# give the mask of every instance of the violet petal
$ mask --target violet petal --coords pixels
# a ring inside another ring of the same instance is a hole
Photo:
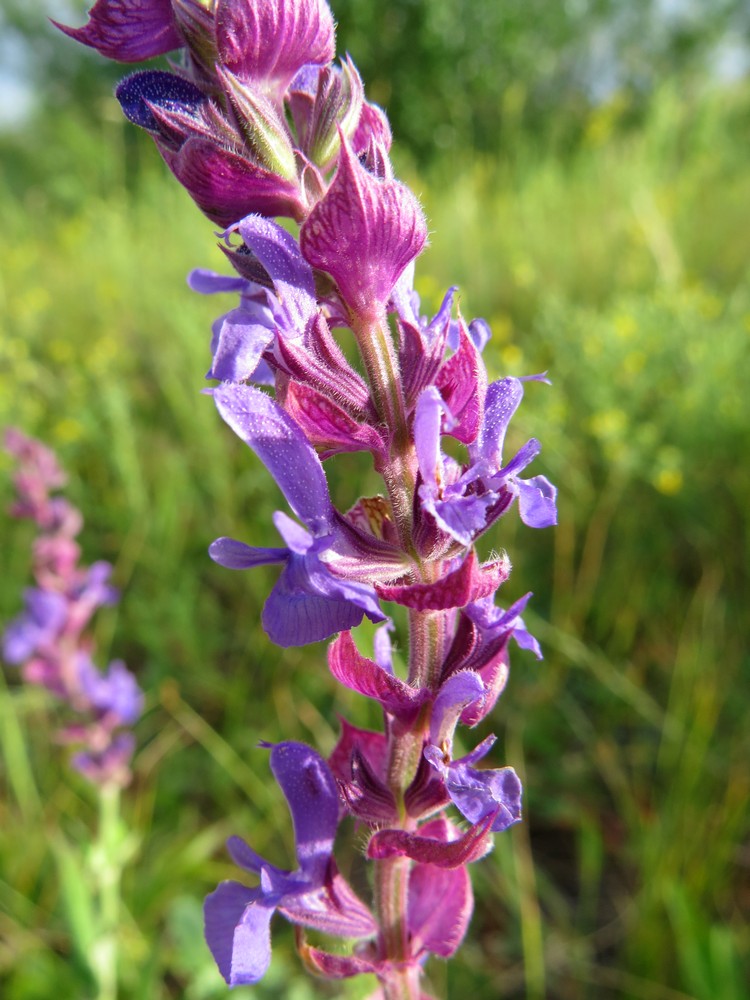
[[[266,466],[297,516],[314,531],[327,525],[334,515],[324,471],[318,457],[298,426],[278,404],[262,391],[249,386],[233,384],[224,384],[213,390],[213,397],[220,415],[242,440],[251,447]]]
[[[269,968],[271,954],[270,931],[270,920],[275,907],[264,904],[261,889],[252,889],[233,881],[224,881],[206,899],[204,905],[205,938],[223,977],[230,986],[257,983]]]
[[[287,800],[294,824],[297,857],[302,871],[313,883],[322,880],[329,860],[338,823],[338,796],[335,780],[324,759],[307,745],[295,742],[283,742],[273,746],[270,759],[271,769]]]
[[[71,38],[94,49],[107,58],[123,62],[138,62],[167,53],[182,46],[184,42],[177,30],[173,21],[171,0],[98,0],[88,12],[89,21],[82,28],[73,28],[52,21],[58,28]]]

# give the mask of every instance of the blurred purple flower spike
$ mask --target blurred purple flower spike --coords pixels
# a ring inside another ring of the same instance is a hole
[[[79,565],[80,548],[74,540],[83,524],[81,513],[64,498],[49,494],[67,481],[51,449],[11,427],[5,434],[6,449],[18,460],[14,480],[17,498],[10,511],[15,517],[31,519],[40,531],[33,544],[34,574],[38,586],[24,591],[25,610],[6,626],[2,638],[2,656],[9,663],[20,667],[25,683],[42,686],[68,705],[76,720],[55,733],[58,742],[83,744],[83,749],[72,760],[73,767],[96,784],[125,786],[130,779],[129,763],[135,744],[132,735],[118,730],[135,722],[143,709],[143,696],[135,679],[122,661],[114,661],[107,672],[101,675],[92,661],[94,642],[83,632],[98,607],[117,602],[119,592],[108,583],[113,566],[102,560],[87,567]]]

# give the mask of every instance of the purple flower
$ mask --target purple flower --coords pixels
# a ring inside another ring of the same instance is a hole
[[[143,695],[134,676],[127,668],[123,661],[117,659],[111,663],[106,673],[100,673],[90,658],[82,653],[77,661],[79,683],[81,691],[96,711],[109,718],[113,725],[129,725],[137,720],[143,710]]]
[[[535,653],[538,659],[543,658],[537,640],[527,631],[521,615],[532,594],[525,594],[506,611],[494,604],[494,597],[487,597],[468,605],[460,612],[451,645],[442,666],[441,677],[447,679],[458,673],[475,672],[481,679],[485,689],[482,696],[464,707],[459,720],[465,725],[474,726],[492,710],[508,679],[509,667],[507,646],[510,638],[514,638],[518,645]]]
[[[135,748],[135,739],[130,732],[121,732],[116,734],[101,748],[94,748],[80,751],[71,758],[72,767],[93,783],[99,785],[113,784],[121,786],[127,785],[131,777],[129,764]]]
[[[419,490],[423,510],[432,516],[442,531],[464,545],[469,545],[503,513],[517,496],[521,520],[530,527],[546,527],[556,523],[556,489],[543,475],[524,480],[518,475],[540,451],[540,444],[534,439],[529,440],[508,464],[502,466],[502,451],[507,427],[523,395],[522,380],[515,378],[506,378],[493,383],[488,387],[484,403],[484,416],[476,438],[468,447],[470,463],[463,471],[453,460],[444,458],[439,445],[443,418],[447,417],[449,424],[455,419],[437,388],[429,387],[423,391],[417,404],[414,425],[414,436],[423,483]]]
[[[477,770],[472,765],[485,756],[497,738],[491,735],[481,743],[470,753],[454,761],[450,760],[438,746],[431,744],[424,749],[424,756],[442,777],[451,799],[463,815],[474,825],[494,814],[490,829],[494,832],[503,831],[521,819],[521,784],[512,766],[499,769]]]
[[[10,664],[21,665],[34,656],[54,647],[60,634],[65,626],[68,613],[68,602],[62,594],[35,588],[29,588],[24,591],[26,609],[8,625],[3,636],[3,658]]]
[[[271,768],[287,800],[294,824],[298,868],[293,873],[280,869],[261,858],[240,837],[229,838],[228,848],[233,859],[239,866],[260,876],[260,885],[253,890],[235,881],[225,881],[206,899],[204,911],[206,940],[223,976],[230,986],[259,982],[270,964],[270,918],[277,908],[289,921],[345,937],[368,937],[376,933],[377,928],[371,915],[338,872],[332,857],[332,850],[339,819],[339,803],[335,779],[325,761],[312,749],[301,743],[284,742],[271,749]]]
[[[385,620],[372,585],[345,576],[344,557],[354,537],[334,509],[321,463],[299,427],[271,398],[253,387],[225,383],[212,391],[220,415],[265,463],[295,513],[306,527],[301,526],[280,511],[275,514],[274,523],[287,545],[275,548],[254,548],[229,538],[219,538],[212,544],[208,552],[215,561],[228,568],[243,569],[270,563],[282,563],[284,568],[264,607],[262,622],[272,641],[281,646],[301,645],[324,639],[335,633],[358,625],[365,613],[373,622]],[[357,559],[348,559],[355,575],[358,571]]]

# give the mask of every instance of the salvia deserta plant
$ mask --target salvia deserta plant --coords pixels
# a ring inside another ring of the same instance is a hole
[[[87,567],[80,564],[81,551],[76,539],[84,523],[80,512],[64,497],[56,494],[67,481],[51,449],[13,427],[5,432],[5,448],[15,460],[13,517],[32,520],[39,532],[33,543],[33,572],[36,586],[26,589],[24,611],[6,627],[2,639],[2,657],[9,665],[20,667],[24,682],[46,688],[60,702],[65,724],[53,735],[53,743],[79,746],[71,760],[73,768],[91,782],[98,798],[99,826],[90,843],[65,844],[61,831],[52,843],[60,870],[64,896],[71,885],[70,870],[76,870],[75,885],[68,895],[73,943],[95,982],[97,1000],[115,1000],[117,993],[117,958],[120,916],[120,879],[123,867],[132,856],[137,844],[120,817],[119,798],[121,789],[131,781],[130,763],[136,742],[129,727],[140,717],[144,698],[135,678],[122,661],[115,660],[102,673],[94,663],[95,646],[88,630],[93,614],[102,606],[115,604],[119,594],[108,582],[113,567],[102,560]]]
[[[258,877],[259,885],[225,881],[205,900],[205,938],[229,985],[257,983],[270,965],[270,921],[276,910],[297,926],[297,947],[309,970],[333,980],[373,972],[382,998],[423,998],[422,971],[428,954],[449,958],[465,936],[473,905],[468,866],[491,850],[492,836],[521,819],[521,785],[512,767],[479,768],[496,739],[489,736],[465,756],[453,756],[456,725],[474,726],[491,711],[507,680],[509,639],[541,655],[521,616],[529,595],[505,609],[494,598],[511,571],[506,554],[480,563],[473,545],[515,502],[523,524],[539,529],[556,523],[555,489],[543,475],[522,478],[541,446],[532,438],[513,456],[502,455],[508,425],[523,396],[525,379],[507,377],[489,383],[481,352],[491,332],[483,321],[454,316],[452,287],[434,318],[423,317],[413,285],[414,265],[427,240],[427,224],[415,195],[395,178],[389,155],[391,136],[385,113],[365,99],[362,81],[349,56],[335,65],[334,20],[324,0],[97,0],[84,27],[61,30],[109,58],[132,63],[171,52],[170,69],[136,71],[115,91],[127,118],[150,133],[167,166],[205,214],[221,228],[221,246],[235,275],[196,270],[188,281],[198,293],[235,293],[238,304],[213,324],[209,391],[222,418],[265,464],[291,509],[274,514],[279,545],[261,548],[222,536],[209,547],[212,560],[236,571],[274,563],[281,569],[261,615],[271,642],[287,648],[329,639],[328,668],[340,684],[382,705],[383,731],[365,731],[343,721],[340,739],[329,759],[293,740],[269,746],[271,769],[289,805],[295,832],[297,870],[279,870],[236,836],[227,845],[236,866]],[[323,463],[340,453],[368,451],[384,485],[382,495],[356,499],[345,514],[335,508],[329,492]],[[367,832],[366,855],[372,862],[372,900],[360,899],[337,868],[332,849],[339,825],[348,814]],[[408,676],[399,677],[392,666],[388,602],[400,604],[408,614]],[[377,624],[372,659],[359,650],[351,631],[365,617]],[[303,927],[355,941],[336,954],[310,943]],[[360,354],[361,370],[349,362],[335,334],[351,330]],[[443,453],[445,435],[465,448],[461,462]],[[273,220],[280,216],[298,224],[297,238]]]

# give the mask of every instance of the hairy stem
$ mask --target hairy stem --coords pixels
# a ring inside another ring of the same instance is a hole
[[[388,430],[391,442],[389,459],[382,471],[401,545],[408,554],[415,555],[412,538],[413,522],[413,504],[416,481],[416,461],[409,433],[397,354],[386,316],[384,314],[374,322],[353,319],[352,325],[363,360],[379,420]]]

